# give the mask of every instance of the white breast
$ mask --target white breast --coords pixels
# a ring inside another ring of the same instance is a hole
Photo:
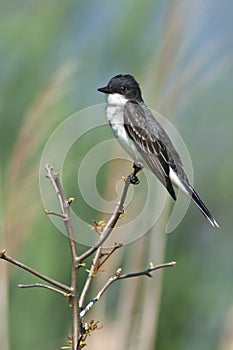
[[[126,132],[124,126],[124,113],[125,105],[127,101],[122,95],[118,94],[109,94],[108,97],[108,103],[106,107],[106,115],[109,122],[112,128],[114,134],[122,146],[126,151],[126,152],[130,154],[134,161],[135,160],[140,160],[136,153],[138,153],[133,142],[129,137]]]
[[[127,99],[122,95],[117,93],[112,93],[114,94],[108,94],[107,97],[107,101],[109,105],[112,105],[123,106],[127,103]]]

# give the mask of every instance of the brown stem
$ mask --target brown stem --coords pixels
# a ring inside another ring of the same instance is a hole
[[[165,263],[157,265],[150,264],[150,267],[142,271],[126,274],[121,275],[119,269],[114,276],[110,277],[101,289],[97,294],[88,304],[85,308],[80,314],[81,317],[84,317],[85,315],[94,305],[101,297],[104,293],[110,286],[113,283],[118,280],[119,280],[136,277],[141,276],[153,277],[150,272],[167,267],[171,267],[176,265],[176,262],[168,262],[170,263]]]
[[[139,183],[135,181],[135,178],[138,182],[136,175],[142,168],[136,168],[134,165],[134,172],[131,174],[126,178],[124,187],[120,202],[117,206],[115,211],[107,223],[98,241],[98,242],[85,252],[77,259],[77,263],[80,264],[88,257],[91,255],[104,243],[111,233],[113,229],[117,223],[120,217],[124,211],[124,205],[130,184],[137,184]]]
[[[136,176],[138,172],[143,168],[138,166],[134,165],[134,172],[125,179],[125,183],[120,202],[117,206],[116,210],[110,218],[101,234],[98,242],[88,250],[84,253],[77,259],[77,263],[80,264],[88,257],[96,251],[89,274],[81,294],[79,304],[80,308],[84,307],[83,306],[85,297],[90,285],[94,275],[101,253],[102,245],[106,240],[112,231],[119,219],[124,210],[124,205],[130,184],[137,184],[138,180]],[[116,249],[122,245],[116,245],[110,253],[104,260],[101,265],[103,264]]]
[[[102,260],[101,261],[98,266],[98,269],[110,258],[115,251],[123,246],[123,243],[119,242],[121,243],[117,243],[117,241],[114,246],[111,250],[111,251],[107,253],[104,259]]]
[[[54,212],[55,211],[49,210],[46,209],[45,212],[46,213],[44,214],[57,216],[63,219],[65,219],[65,216],[63,214]]]
[[[72,301],[72,350],[77,350],[78,346],[79,339],[81,331],[81,323],[79,313],[78,283],[78,263],[77,265],[78,256],[75,242],[74,238],[73,229],[70,218],[70,204],[66,198],[60,181],[60,177],[58,173],[52,175],[52,166],[46,165],[47,176],[49,179],[58,197],[60,205],[64,223],[68,238],[69,242],[72,259],[72,275],[71,279]]]
[[[55,286],[68,292],[69,293],[71,292],[71,288],[70,287],[55,280],[35,270],[27,265],[20,262],[16,260],[5,254],[5,250],[2,250],[0,253],[0,259],[2,259],[23,269],[34,275],[47,282]]]
[[[39,283],[35,283],[33,284],[25,284],[27,285],[22,284],[18,284],[18,287],[23,289],[30,288],[39,287],[48,289],[52,291],[54,291],[66,297],[68,297],[72,294],[64,292],[57,288],[47,285]]]
[[[90,286],[92,280],[96,271],[96,269],[99,259],[101,255],[101,247],[99,247],[96,252],[95,256],[92,262],[91,268],[90,270],[86,281],[81,294],[80,297],[79,304],[80,310],[83,306],[85,297],[88,290]]]

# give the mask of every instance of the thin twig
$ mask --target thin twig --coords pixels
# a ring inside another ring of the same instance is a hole
[[[88,290],[90,286],[92,280],[96,273],[100,268],[115,251],[123,245],[122,243],[116,243],[114,247],[112,249],[108,254],[107,253],[105,257],[100,263],[101,256],[103,256],[102,249],[102,247],[99,247],[96,252],[94,259],[93,259],[91,267],[86,281],[79,299],[79,307],[82,308],[83,306],[85,297]]]
[[[73,229],[70,218],[70,204],[65,195],[60,181],[60,175],[57,173],[53,175],[52,172],[53,168],[47,164],[45,168],[46,169],[47,175],[58,197],[62,214],[65,218],[63,219],[69,242],[72,259],[72,275],[71,279],[72,301],[72,350],[77,350],[79,341],[79,337],[81,332],[81,322],[79,312],[78,284],[78,270],[79,264],[77,264],[78,256],[75,242],[74,237]]]
[[[59,173],[55,173],[53,176],[52,172],[53,168],[47,164],[45,168],[46,169],[47,175],[46,175],[49,179],[58,197],[62,214],[59,214],[54,212],[50,210],[46,210],[47,215],[48,214],[59,215],[64,219],[64,223],[67,233],[70,245],[72,256],[72,261],[75,262],[77,258],[77,252],[74,238],[73,229],[70,220],[70,205],[68,201],[65,196],[60,180],[60,176]]]
[[[99,240],[98,241],[98,242],[85,252],[77,259],[77,263],[80,264],[87,258],[91,255],[104,243],[111,233],[118,220],[120,216],[123,211],[123,205],[124,201],[121,201],[118,205],[115,211],[108,222],[103,232],[103,235],[101,235]],[[129,183],[125,183],[124,192],[124,200],[125,198],[129,187]]]
[[[116,242],[113,248],[106,254],[105,258],[103,258],[103,260],[99,263],[98,268],[99,269],[112,255],[115,251],[123,246],[123,243],[121,242],[117,243],[119,242]]]
[[[164,263],[156,265],[155,266],[151,263],[150,262],[150,267],[142,271],[131,273],[120,275],[119,276],[118,280],[122,279],[131,278],[145,275],[145,276],[149,277],[153,277],[154,276],[150,273],[156,270],[168,267],[172,267],[176,265],[176,263],[175,261],[171,261],[173,262]]]
[[[102,288],[101,289],[97,294],[87,305],[80,313],[80,317],[84,317],[85,315],[94,305],[101,297],[105,291],[109,288],[111,284],[118,280],[119,280],[136,277],[141,276],[153,277],[151,273],[152,272],[156,270],[161,269],[167,267],[171,267],[176,265],[176,262],[172,261],[174,262],[165,263],[157,265],[154,266],[151,262],[150,267],[142,271],[126,274],[120,275],[121,269],[118,269],[115,275],[109,278]]]
[[[138,172],[142,169],[141,165],[139,166],[134,163],[134,172],[125,179],[125,183],[120,202],[117,206],[116,210],[110,218],[100,235],[99,241],[92,247],[84,253],[77,259],[77,264],[81,264],[83,260],[84,260],[96,251],[95,257],[92,262],[91,268],[89,273],[85,284],[80,297],[79,306],[81,309],[83,306],[85,297],[90,285],[96,271],[99,260],[101,253],[102,245],[106,240],[111,233],[113,229],[118,221],[122,213],[123,213],[124,205],[130,184],[138,184],[139,182],[136,176]],[[108,258],[118,247],[116,246],[110,254],[104,261],[101,265],[105,262]],[[98,268],[101,266],[99,264]]]
[[[49,210],[45,209],[45,214],[48,215],[52,215],[60,217],[63,219],[67,218],[66,217],[64,214],[58,213],[51,210]]]
[[[125,183],[121,199],[115,210],[115,211],[107,223],[99,239],[95,245],[94,245],[80,256],[77,260],[78,264],[82,263],[85,259],[94,253],[107,239],[111,233],[113,229],[117,223],[120,217],[124,211],[124,205],[130,184],[138,184],[138,180],[136,176],[139,171],[142,170],[142,166],[138,167],[140,166],[134,164],[134,172],[128,176],[125,180]]]
[[[25,264],[22,263],[16,260],[5,254],[5,250],[2,250],[0,253],[0,259],[2,259],[27,271],[32,274],[49,283],[55,286],[68,292],[69,293],[71,292],[71,288],[70,287],[55,280],[39,272]]]
[[[92,263],[88,276],[84,285],[81,295],[80,294],[79,304],[80,310],[83,306],[85,297],[88,290],[90,286],[92,280],[95,274],[97,267],[99,259],[101,255],[101,247],[99,247],[96,252],[95,256],[92,262]]]
[[[68,293],[66,293],[59,289],[51,286],[39,283],[35,283],[33,284],[18,284],[17,286],[20,288],[27,289],[25,288],[30,288],[39,287],[48,289],[52,291],[54,291],[66,297],[68,297],[72,294]]]
[[[48,163],[45,167],[47,174],[46,176],[50,181],[54,189],[54,190],[58,197],[61,209],[63,209],[63,204],[61,195],[58,188],[57,187],[55,180],[55,179],[52,173],[53,167],[48,165]]]

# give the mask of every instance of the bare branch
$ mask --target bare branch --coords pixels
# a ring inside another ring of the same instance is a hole
[[[121,242],[117,243],[119,242],[115,242],[115,244],[113,248],[107,253],[106,254],[105,258],[99,263],[98,268],[99,269],[112,255],[115,251],[123,246],[123,243]],[[103,252],[102,255],[103,257]]]
[[[55,211],[45,209],[45,214],[48,215],[52,215],[60,217],[63,219],[66,219],[66,216],[64,214],[53,212]]]
[[[25,270],[32,274],[49,283],[55,286],[68,292],[69,293],[71,292],[71,288],[70,287],[55,280],[35,270],[27,265],[20,262],[16,260],[5,254],[5,250],[2,250],[0,253],[0,259],[2,259]]]
[[[94,276],[97,269],[98,262],[101,255],[101,247],[99,247],[96,252],[95,256],[92,262],[91,268],[90,270],[84,286],[82,292],[80,296],[79,305],[80,308],[84,307],[83,306],[85,297],[88,290],[90,286],[92,280]]]
[[[78,346],[80,332],[81,330],[81,324],[79,312],[78,289],[78,265],[77,263],[78,257],[75,240],[74,239],[73,229],[70,218],[70,205],[71,201],[66,199],[60,180],[60,176],[58,173],[52,174],[52,167],[46,164],[45,170],[46,168],[47,175],[58,197],[61,209],[62,214],[65,218],[63,219],[69,242],[72,259],[72,275],[71,279],[72,301],[72,349],[76,350]]]
[[[111,255],[116,249],[120,247],[120,245],[116,245],[110,253],[104,260],[100,265],[98,265],[101,255],[102,245],[106,240],[111,233],[123,212],[125,202],[127,194],[130,184],[138,184],[139,182],[136,175],[143,167],[135,164],[134,164],[134,172],[128,176],[125,180],[125,185],[122,194],[121,199],[115,211],[106,225],[102,232],[101,232],[99,241],[92,247],[84,253],[77,259],[77,264],[81,264],[83,260],[84,260],[96,251],[95,257],[94,257],[90,271],[80,297],[79,306],[81,309],[83,306],[85,297],[95,273],[99,268]]]
[[[70,293],[66,293],[57,288],[47,285],[39,283],[35,283],[33,284],[25,284],[27,285],[22,284],[18,284],[19,289],[20,288],[27,289],[25,288],[30,288],[39,287],[48,289],[56,292],[66,297],[72,296],[71,295]]]
[[[48,163],[45,167],[47,174],[46,176],[50,181],[57,195],[59,200],[60,206],[63,212],[63,203],[61,195],[55,181],[55,179],[52,173],[53,167],[48,165]]]
[[[47,164],[45,168],[47,173],[46,177],[49,179],[58,197],[62,214],[59,214],[49,210],[44,211],[48,214],[51,214],[61,216],[63,219],[70,245],[71,252],[72,254],[72,260],[74,264],[74,266],[77,258],[77,252],[74,238],[73,229],[70,220],[70,203],[66,198],[60,181],[60,177],[59,173],[55,173],[53,176],[52,172],[53,168]]]
[[[119,280],[136,277],[141,276],[153,277],[151,273],[153,271],[167,267],[172,267],[176,265],[176,262],[172,261],[172,262],[160,264],[155,266],[151,263],[149,268],[146,269],[142,271],[126,274],[121,275],[121,269],[117,270],[114,276],[110,277],[101,289],[97,294],[87,305],[80,313],[80,317],[84,317],[85,315],[94,305],[101,297],[105,291],[109,288],[111,284],[118,280]]]
[[[153,271],[167,267],[172,267],[176,265],[176,262],[172,261],[172,262],[165,263],[156,265],[155,266],[151,263],[150,262],[150,267],[142,271],[126,274],[121,275],[120,274],[118,279],[123,279],[135,277],[142,276],[144,275],[148,277],[153,277],[153,275],[151,275],[151,271],[152,273]]]
[[[100,268],[115,251],[123,245],[122,243],[116,243],[115,245],[110,252],[106,254],[105,258],[100,262],[100,260],[103,255],[102,250],[104,248],[100,247],[98,248],[96,252],[95,256],[92,262],[91,268],[89,272],[88,276],[82,291],[79,302],[79,307],[82,308],[83,306],[85,297],[88,290],[90,286],[92,280],[96,273]]]
[[[125,179],[125,183],[123,191],[120,202],[119,203],[116,208],[115,212],[113,214],[110,218],[102,232],[98,241],[98,242],[85,252],[77,259],[77,263],[79,264],[83,262],[86,258],[93,254],[107,239],[111,233],[113,229],[117,223],[120,217],[124,211],[124,205],[130,184],[138,184],[139,182],[136,175],[141,169],[142,171],[142,166],[134,163],[134,172],[131,174]]]

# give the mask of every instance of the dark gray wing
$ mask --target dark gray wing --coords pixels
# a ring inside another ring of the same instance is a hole
[[[124,117],[124,125],[127,133],[134,142],[137,149],[148,166],[163,184],[174,199],[176,199],[175,193],[169,176],[170,168],[177,174],[178,178],[190,195],[196,205],[213,226],[220,227],[197,193],[189,183],[188,179],[183,169],[182,162],[169,137],[163,128],[154,117],[150,109],[145,106],[144,104],[133,101],[126,102]]]
[[[126,103],[124,117],[124,125],[127,133],[134,142],[137,149],[148,166],[166,188],[173,198],[176,200],[176,196],[169,176],[170,170],[170,166],[177,174],[180,173],[187,181],[187,178],[183,170],[181,160],[170,139],[162,127],[155,119],[150,109],[143,105],[134,101],[130,101]]]

